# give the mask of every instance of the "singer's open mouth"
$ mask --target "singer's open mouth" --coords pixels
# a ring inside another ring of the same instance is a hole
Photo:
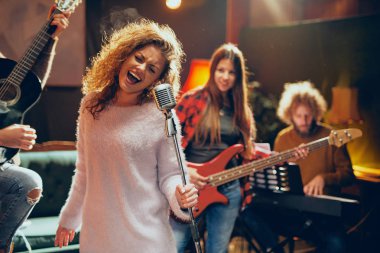
[[[130,82],[134,84],[142,80],[140,79],[136,76],[136,75],[129,71],[128,70],[127,77],[129,81]]]

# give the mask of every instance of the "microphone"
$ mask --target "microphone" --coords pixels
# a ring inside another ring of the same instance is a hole
[[[167,113],[176,106],[176,101],[174,97],[172,87],[170,84],[164,83],[165,84],[160,84],[154,87],[153,92],[154,99],[159,110]]]
[[[163,112],[165,116],[165,131],[167,136],[170,137],[174,137],[177,132],[175,125],[174,120],[175,115],[173,115],[172,110],[175,106],[176,105],[176,101],[174,97],[172,87],[170,84],[164,83],[165,84],[160,84],[154,87],[153,89],[153,93],[154,99],[159,110]]]
[[[163,112],[166,118],[165,123],[165,129],[167,137],[171,137],[173,138],[176,155],[179,166],[181,170],[181,173],[183,185],[186,185],[186,178],[184,170],[184,166],[183,161],[180,154],[181,149],[176,136],[177,132],[174,119],[176,116],[172,113],[172,109],[176,106],[176,101],[174,97],[172,87],[170,84],[165,83],[157,85],[153,89],[153,93],[154,99],[159,110]],[[197,228],[197,224],[194,218],[193,213],[191,208],[187,208],[189,213],[191,221],[190,226],[193,239],[195,245],[196,253],[202,253],[200,242],[200,238],[199,233]]]

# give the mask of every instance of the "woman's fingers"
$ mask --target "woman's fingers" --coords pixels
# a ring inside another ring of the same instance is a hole
[[[61,248],[64,246],[68,246],[69,242],[70,242],[74,239],[75,233],[75,231],[64,228],[60,226],[59,226],[56,233],[56,236],[54,244],[57,247]]]
[[[176,191],[176,196],[178,193],[177,199],[182,209],[183,208],[189,208],[193,206],[197,203],[198,197],[198,191],[194,185],[193,184],[189,184],[184,186],[178,185]]]
[[[201,175],[194,169],[190,168],[192,169],[189,169],[189,173],[190,181],[193,185],[194,184],[197,189],[203,189],[207,184],[209,180],[209,178]]]
[[[52,35],[53,38],[55,38],[59,36],[64,30],[68,28],[69,24],[69,17],[71,16],[71,12],[61,12],[63,13],[55,14],[53,17],[53,19],[51,23],[52,26],[56,26],[56,29]]]
[[[75,236],[75,231],[71,230],[70,233],[70,242],[72,242]]]

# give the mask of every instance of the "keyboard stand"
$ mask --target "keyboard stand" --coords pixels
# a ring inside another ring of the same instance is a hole
[[[259,244],[260,249],[251,241],[255,238],[254,236],[249,230],[245,224],[241,220],[240,216],[238,216],[235,223],[235,229],[239,228],[237,229],[239,230],[234,230],[236,231],[232,233],[236,233],[238,236],[242,236],[248,244],[249,245],[249,249],[252,250],[257,253],[265,253],[261,248]],[[256,243],[258,244],[257,241]]]
[[[276,253],[280,248],[284,249],[284,247],[288,244],[289,253],[293,253],[294,251],[295,245],[294,236],[292,235],[290,235],[280,242],[273,248],[268,250],[267,253]],[[309,219],[307,219],[304,223],[302,228],[301,229],[298,234],[301,235],[312,225],[312,221]]]

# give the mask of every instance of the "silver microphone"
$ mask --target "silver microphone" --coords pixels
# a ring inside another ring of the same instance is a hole
[[[153,93],[154,99],[159,110],[163,112],[165,116],[166,119],[165,124],[165,130],[168,137],[171,136],[175,135],[177,133],[174,121],[175,114],[173,114],[172,110],[176,105],[176,101],[173,94],[172,87],[170,84],[164,83],[165,84],[160,84],[154,87],[153,89]]]
[[[164,83],[165,84],[160,84],[155,87],[154,86],[153,93],[154,99],[159,110],[168,112],[169,111],[175,107],[176,103],[175,96],[174,98],[172,87],[170,84]]]
[[[153,93],[154,99],[159,110],[163,112],[166,118],[165,123],[165,130],[167,137],[172,137],[174,142],[175,149],[178,163],[180,167],[183,185],[186,185],[186,178],[184,168],[184,162],[180,154],[181,149],[177,139],[177,132],[174,120],[176,116],[172,109],[176,106],[176,101],[174,97],[172,87],[170,84],[164,83],[165,84],[160,84],[153,88]],[[193,239],[195,244],[195,248],[197,253],[202,253],[200,242],[200,238],[196,222],[193,215],[192,209],[188,208],[191,220],[191,231]]]

